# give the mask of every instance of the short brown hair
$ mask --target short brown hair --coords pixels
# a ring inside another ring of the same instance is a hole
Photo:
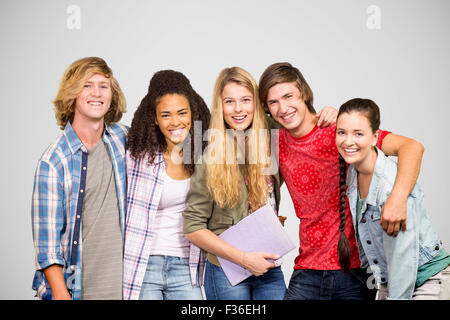
[[[104,60],[98,57],[87,57],[75,61],[66,69],[60,83],[57,95],[53,101],[55,116],[58,124],[63,131],[68,121],[73,121],[76,99],[78,95],[82,90],[85,81],[95,74],[100,74],[109,79],[111,83],[112,99],[110,108],[105,115],[105,121],[107,125],[119,121],[126,110],[126,103],[124,95],[117,81],[113,76],[112,71]]]
[[[312,114],[317,114],[313,106],[313,92],[301,73],[297,68],[286,62],[281,63],[275,63],[266,68],[260,78],[259,85],[259,94],[260,100],[267,112],[268,112],[267,103],[267,96],[270,88],[280,83],[289,82],[295,82],[303,100]]]

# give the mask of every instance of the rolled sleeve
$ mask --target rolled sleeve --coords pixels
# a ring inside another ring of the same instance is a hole
[[[36,256],[36,269],[41,270],[53,264],[58,264],[63,265],[65,264],[61,251],[61,234],[65,228],[65,221],[62,208],[62,204],[63,192],[62,183],[59,182],[57,170],[50,164],[44,161],[40,161],[36,170],[34,182],[32,201],[32,226],[33,238]]]
[[[184,221],[183,230],[185,234],[193,232],[202,229],[206,229],[213,210],[214,202],[207,187],[206,180],[206,165],[196,165],[196,169],[191,178],[189,190],[186,197],[186,207],[183,213]]]
[[[379,136],[378,134],[377,144],[376,146],[380,149],[382,149],[382,146],[384,138],[391,133],[390,131],[380,130],[379,131]]]
[[[52,265],[56,264],[64,266],[65,262],[61,255],[57,253],[37,253],[36,256],[36,270],[42,270]]]

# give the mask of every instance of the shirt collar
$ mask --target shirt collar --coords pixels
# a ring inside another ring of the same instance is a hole
[[[374,170],[371,181],[368,195],[366,199],[366,203],[373,206],[377,206],[379,197],[381,187],[382,189],[381,181],[382,177],[383,177],[387,160],[385,154],[381,150],[376,147],[377,154],[377,158]]]
[[[385,154],[381,150],[376,147],[377,154],[377,159],[375,164],[374,171],[372,177],[368,194],[365,200],[368,205],[377,206],[380,190],[382,187],[381,182],[381,178],[383,177],[387,160]],[[350,165],[348,171],[347,175],[348,175],[347,181],[348,189],[349,194],[353,192],[358,192],[357,188],[358,188],[357,172],[353,165]]]
[[[80,148],[83,152],[87,152],[87,148],[83,145],[81,141],[73,129],[71,125],[70,121],[68,121],[65,128],[64,133],[66,137],[69,147],[72,153],[73,154],[75,154]],[[102,140],[104,140],[105,136],[110,136],[111,134],[111,130],[112,130],[105,122],[104,126],[104,130],[102,136]]]

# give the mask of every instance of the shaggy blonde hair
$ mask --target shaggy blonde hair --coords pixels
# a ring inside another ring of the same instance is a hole
[[[99,73],[109,79],[111,83],[112,99],[110,108],[105,115],[105,121],[107,125],[119,121],[126,110],[126,103],[124,95],[117,81],[113,76],[112,71],[104,60],[98,57],[87,57],[75,61],[65,70],[60,83],[57,95],[53,101],[55,116],[58,124],[63,131],[68,121],[73,121],[76,99],[82,90],[85,82],[92,76]]]
[[[241,201],[242,191],[242,174],[239,167],[238,157],[240,148],[234,142],[235,136],[231,135],[232,141],[230,145],[230,133],[224,120],[223,111],[222,93],[224,88],[228,83],[233,82],[246,88],[252,93],[255,110],[253,120],[245,135],[245,162],[242,168],[243,174],[247,177],[248,203],[250,210],[253,211],[266,204],[268,193],[267,175],[263,174],[263,170],[268,167],[270,160],[270,154],[267,149],[270,142],[270,136],[263,108],[260,103],[257,84],[251,75],[244,69],[237,67],[223,69],[217,79],[214,88],[211,111],[210,132],[214,131],[214,136],[209,139],[208,150],[213,145],[213,152],[206,155],[207,182],[208,188],[215,202],[221,207],[233,208]],[[230,153],[232,158],[230,162]]]

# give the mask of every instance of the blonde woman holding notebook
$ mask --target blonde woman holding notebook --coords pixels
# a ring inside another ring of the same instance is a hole
[[[233,67],[222,70],[216,81],[212,100],[209,144],[202,163],[192,176],[184,213],[184,232],[189,240],[208,252],[206,265],[204,286],[207,299],[216,300],[272,300],[283,299],[286,287],[282,270],[273,263],[279,256],[270,252],[244,252],[230,245],[218,237],[221,233],[237,223],[249,214],[268,203],[272,206],[276,216],[279,208],[281,180],[277,170],[271,170],[273,163],[270,156],[270,136],[269,123],[274,126],[271,120],[267,118],[258,98],[258,87],[252,76],[242,68]],[[253,275],[235,286],[230,284],[219,263],[217,255],[241,266],[250,271]]]

